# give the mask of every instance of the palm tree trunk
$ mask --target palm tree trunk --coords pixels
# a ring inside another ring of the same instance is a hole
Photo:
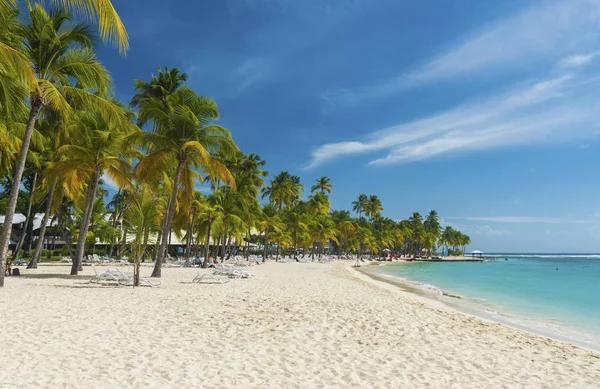
[[[203,269],[208,267],[208,263],[210,248],[211,227],[212,222],[210,217],[209,215],[208,220],[208,229],[206,241],[206,245],[205,256],[204,261],[202,265]]]
[[[267,251],[268,241],[269,228],[268,226],[265,232],[264,246],[263,259],[263,263],[266,262]]]
[[[138,251],[136,257],[134,261],[134,277],[133,286],[135,287],[139,286],[141,260],[142,255],[143,257],[143,252],[141,239],[137,239],[138,245]]]
[[[7,252],[10,240],[10,236],[12,231],[12,224],[17,203],[19,191],[24,170],[28,151],[37,115],[42,105],[42,101],[39,98],[32,101],[29,117],[26,125],[26,129],[17,161],[13,178],[13,182],[5,215],[4,224],[0,241],[0,287],[4,287],[5,269],[5,265],[7,257]]]
[[[250,243],[251,231],[252,230],[248,229],[247,242],[247,246],[245,256],[247,261],[249,259],[250,251]]]
[[[220,232],[217,236],[217,240],[215,242],[215,259],[219,259],[219,257],[221,254],[221,235]]]
[[[223,262],[225,258],[225,256],[228,240],[228,234],[226,233],[222,235],[221,253],[221,262]]]
[[[57,180],[55,179],[48,193],[44,216],[41,223],[40,230],[34,253],[32,259],[26,268],[31,269],[37,269],[37,265],[40,259],[43,247],[43,243],[45,236],[46,226],[48,222],[52,206],[53,199],[55,190],[57,185]]]
[[[233,243],[231,237],[231,235],[229,235],[227,245],[227,256],[226,260],[229,260],[234,251],[234,247],[232,247]]]
[[[192,239],[193,229],[195,217],[195,211],[193,211],[192,214],[190,221],[188,225],[187,235],[187,239],[185,255],[185,261],[189,260],[191,254],[192,244]]]
[[[118,252],[117,255],[123,256],[126,250],[127,240],[127,232],[123,224],[122,220],[120,224],[121,232],[121,238],[119,244],[120,244],[120,248],[118,248]]]
[[[198,233],[195,238],[195,251],[194,249],[195,254],[195,258],[200,258],[201,254],[201,247],[202,249],[200,238],[200,234]]]
[[[37,177],[38,173],[36,171],[33,176],[32,186],[29,194],[28,203],[25,222],[23,232],[19,240],[12,258],[14,261],[18,256],[22,248],[28,234],[33,233],[30,231],[32,222],[31,216],[31,212],[33,204],[33,194],[36,188],[37,181]]]
[[[59,228],[55,228],[53,231],[52,244],[52,250],[55,251],[56,249],[56,240],[58,229]],[[57,225],[58,227],[58,217],[56,216],[52,218],[51,225],[53,224],[55,219],[56,219]]]
[[[86,237],[88,231],[93,210],[94,203],[100,175],[100,171],[95,171],[88,185],[88,186],[84,211],[81,222],[79,232],[75,255],[72,261],[71,275],[77,275],[81,267],[83,257],[85,249]]]
[[[61,236],[61,237],[65,243],[65,247],[67,248],[69,255],[72,258],[74,255],[71,247],[69,238],[65,232],[64,225],[64,219],[63,221],[64,213],[64,207],[61,206],[58,211],[57,214],[57,228]]]
[[[144,241],[142,251],[144,253],[146,253],[147,248],[149,239],[150,231],[150,229],[146,229],[145,233],[144,234]],[[145,259],[143,255],[142,258],[142,262],[145,262]]]
[[[108,255],[110,259],[111,256],[112,257],[114,245],[115,243],[115,232],[117,221],[117,213],[119,206],[118,202],[121,202],[116,200],[115,205],[115,209],[113,213],[113,222],[112,226],[113,230],[112,233],[110,246]],[[120,187],[117,194],[116,199],[120,199],[121,189]]]
[[[159,247],[155,265],[151,277],[161,277],[161,272],[163,259],[164,259],[170,234],[171,224],[174,214],[177,194],[179,189],[179,183],[181,172],[183,168],[183,161],[178,158],[178,163],[175,175],[173,179],[173,189],[169,201],[168,208],[166,213],[162,231],[162,236],[161,243]]]
[[[154,254],[152,260],[152,261],[156,261],[160,247],[161,243],[161,237],[162,237],[161,233],[157,233],[157,237],[155,245]],[[162,230],[162,226],[163,226],[165,221],[163,216],[163,219],[161,223],[161,232]]]
[[[297,232],[298,231],[294,230],[293,235],[294,254],[294,259],[297,259],[297,251],[298,253],[297,246]]]

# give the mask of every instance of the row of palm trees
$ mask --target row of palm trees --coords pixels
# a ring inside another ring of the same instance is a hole
[[[83,258],[98,242],[107,243],[107,255],[130,255],[134,260],[134,276],[137,284],[141,260],[152,257],[155,263],[152,276],[159,277],[173,234],[184,240],[186,257],[201,257],[206,267],[211,252],[225,260],[242,246],[248,256],[252,242],[262,246],[263,261],[269,256],[308,254],[320,255],[327,249],[331,252],[377,253],[386,248],[405,253],[433,250],[436,243],[462,247],[466,242],[442,231],[435,210],[424,221],[417,212],[409,219],[397,222],[382,216],[383,206],[378,196],[361,194],[352,205],[358,217],[352,218],[349,211],[332,211],[328,195],[333,191],[330,179],[322,176],[311,186],[308,198],[303,200],[304,187],[299,177],[283,171],[266,183],[265,161],[259,155],[243,153],[235,143],[229,130],[215,123],[219,118],[218,106],[212,99],[199,95],[185,84],[188,76],[177,69],[159,68],[149,81],[135,80],[135,94],[128,106],[114,99],[112,80],[108,72],[96,57],[97,34],[89,22],[75,20],[65,5],[86,11],[89,17],[98,19],[100,38],[115,41],[121,50],[127,49],[126,32],[109,2],[97,0],[62,0],[49,8],[35,2],[0,2],[0,172],[5,220],[0,239],[0,267],[5,268],[15,209],[25,209],[26,225],[13,257],[33,243],[32,214],[43,211],[44,217],[28,268],[37,268],[49,223],[54,236],[61,237],[73,260],[71,274],[79,274]],[[103,181],[112,181],[119,189],[109,204],[104,203]],[[201,184],[211,186],[208,194],[197,189]],[[5,283],[3,270],[0,274],[0,287]]]
[[[112,86],[109,74],[96,57],[94,50],[98,40],[90,24],[73,21],[68,9],[74,10],[96,23],[101,40],[115,43],[123,53],[128,49],[128,37],[120,18],[109,0],[57,0],[50,2],[56,5],[48,11],[40,3],[33,1],[2,0],[0,5],[0,112],[1,168],[11,172],[11,187],[5,214],[4,226],[0,240],[0,267],[4,268],[19,191],[27,163],[41,169],[41,154],[45,151],[41,141],[44,136],[42,127],[52,127],[52,123],[59,123],[50,137],[67,145],[74,134],[69,133],[69,126],[84,115],[80,112],[93,109],[105,123],[119,127],[127,127],[127,115],[110,99]],[[40,186],[53,187],[50,175]],[[0,271],[0,286],[4,285],[4,271]],[[35,189],[38,180],[36,174],[32,184]],[[30,145],[37,148],[37,153],[30,149]],[[20,14],[23,9],[27,15]]]

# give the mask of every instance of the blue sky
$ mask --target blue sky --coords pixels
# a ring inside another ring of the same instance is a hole
[[[599,150],[600,124],[600,3],[594,0],[543,1],[417,0],[207,0],[199,2],[147,0],[143,1],[114,1],[131,37],[131,51],[123,58],[112,47],[101,48],[100,56],[114,76],[118,98],[128,102],[133,94],[133,78],[149,79],[159,64],[179,68],[189,74],[189,84],[200,93],[214,98],[221,108],[221,124],[229,128],[243,151],[261,154],[273,175],[284,169],[300,176],[307,188],[322,174],[331,177],[333,185],[332,207],[346,210],[359,193],[380,195],[386,216],[399,220],[418,210],[422,215],[435,208],[445,221],[472,236],[472,250],[521,252],[600,252]]]

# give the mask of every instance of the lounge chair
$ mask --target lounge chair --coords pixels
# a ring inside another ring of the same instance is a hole
[[[121,285],[125,285],[131,281],[132,277],[124,274],[120,269],[116,268],[107,268],[105,272],[100,273],[93,264],[91,266],[95,274],[95,276],[89,281],[93,283],[97,283],[103,281],[109,281],[116,282]]]
[[[207,273],[202,274],[199,272],[197,267],[194,267],[194,271],[195,270],[197,275],[196,275],[192,281],[192,283],[204,283],[204,281],[207,281],[211,283],[215,283],[224,284],[230,282],[231,280],[230,278],[226,278],[220,277],[219,276],[215,274]]]
[[[156,288],[161,286],[162,284],[162,280],[158,279],[159,280],[154,280],[146,278],[140,278],[140,282],[145,284],[153,288]]]
[[[215,274],[227,276],[233,278],[249,278],[254,276],[254,274],[249,272],[244,269],[235,267],[231,265],[226,265],[221,263],[219,264],[215,264]]]
[[[120,285],[130,285],[133,281],[133,276],[128,274],[123,273],[119,268],[108,268],[104,273],[99,273],[95,266],[92,264],[91,266],[95,273],[95,277],[90,280],[90,282],[110,281],[115,282]],[[154,288],[162,286],[162,280],[154,280],[146,278],[140,278],[140,282],[146,285]]]

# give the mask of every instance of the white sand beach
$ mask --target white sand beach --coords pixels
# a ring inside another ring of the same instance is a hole
[[[190,268],[164,268],[161,288],[141,288],[102,286],[87,283],[86,277],[92,274],[89,267],[77,278],[70,277],[66,266],[42,266],[36,271],[23,270],[23,276],[7,279],[5,290],[0,290],[0,309],[3,313],[0,337],[0,387],[31,388],[92,388],[129,387],[168,388],[191,387],[216,388],[317,388],[321,387],[392,388],[600,388],[600,354],[459,313],[353,271],[349,263],[334,262],[329,264],[271,263],[250,268],[257,278],[236,280],[224,285],[202,285],[190,283],[196,272]],[[143,273],[149,275],[151,268],[143,268]]]

